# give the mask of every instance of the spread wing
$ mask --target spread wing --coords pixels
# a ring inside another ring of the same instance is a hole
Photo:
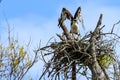
[[[74,19],[78,20],[81,16],[81,7],[78,7],[77,11],[75,12]]]
[[[77,11],[75,13],[74,18],[75,20],[79,20],[82,24],[83,29],[85,29],[84,24],[82,17],[81,11],[81,7],[78,7]]]
[[[62,16],[66,15],[66,18],[70,20],[70,22],[73,18],[72,14],[69,12],[70,11],[65,8],[62,9],[62,13],[63,15]]]
[[[59,22],[58,27],[60,25],[67,19],[71,21],[73,20],[73,18],[72,14],[69,12],[70,11],[65,8],[63,8],[61,13],[61,17],[59,18]]]

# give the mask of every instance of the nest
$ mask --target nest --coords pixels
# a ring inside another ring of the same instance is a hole
[[[64,78],[68,79],[72,77],[72,76],[69,75],[74,74],[70,72],[74,69],[72,68],[75,67],[76,74],[77,73],[78,73],[84,76],[88,75],[86,73],[86,72],[90,65],[91,66],[93,64],[93,60],[96,59],[101,67],[101,68],[105,69],[109,67],[110,64],[115,60],[114,57],[115,52],[114,49],[114,44],[115,40],[111,38],[111,39],[106,38],[106,34],[101,31],[103,27],[101,28],[97,27],[100,25],[101,25],[101,17],[100,17],[97,25],[95,30],[94,31],[89,33],[82,37],[82,38],[78,35],[77,38],[73,37],[71,33],[68,32],[66,26],[63,24],[61,24],[62,28],[64,32],[64,34],[60,35],[57,34],[57,36],[62,40],[59,42],[52,42],[51,44],[44,47],[40,48],[40,51],[45,51],[41,53],[46,53],[42,55],[44,59],[45,56],[52,55],[51,59],[45,64],[45,69],[43,73],[40,78],[40,79],[47,73],[48,73],[48,77],[51,77],[52,79],[56,79],[60,80],[60,76],[64,76]],[[102,61],[104,61],[107,59],[102,57],[104,56],[102,55],[107,55],[105,56],[110,57],[109,59],[113,61],[110,62],[108,59],[107,61],[106,63],[101,62],[102,60],[100,59],[106,59]],[[93,53],[95,53],[95,57],[93,57]],[[104,72],[106,76],[109,76],[105,73],[107,72]],[[111,32],[110,35],[112,34]],[[79,38],[80,38],[82,39],[78,39]],[[106,65],[107,62],[107,66]]]
[[[92,33],[89,33],[89,34],[83,37],[82,39],[78,40],[75,39],[67,41],[68,42],[64,41],[58,42],[53,42],[48,46],[44,46],[46,47],[41,48],[41,50],[47,51],[49,52],[43,55],[46,56],[53,54],[51,55],[53,55],[51,59],[46,64],[46,69],[49,70],[48,77],[53,76],[60,76],[57,74],[63,73],[67,76],[65,77],[68,78],[70,77],[68,76],[71,71],[72,67],[71,67],[74,63],[78,66],[76,72],[78,72],[82,75],[84,75],[87,70],[89,65],[92,65],[92,61],[93,59],[91,51],[91,43],[89,39],[91,38]],[[100,65],[104,67],[106,64],[111,60],[107,60],[109,61],[103,64],[102,62],[100,62],[101,60],[103,56],[103,55],[107,54],[105,55],[110,55],[112,57],[112,61],[114,58],[114,54],[115,54],[113,46],[113,41],[109,41],[101,39],[95,44],[95,50],[97,61],[98,61]],[[104,68],[106,68],[112,63],[110,63]],[[78,37],[80,37],[79,35]]]
[[[91,56],[88,50],[86,49],[88,48],[90,43],[87,41],[78,41],[74,40],[76,41],[63,42],[53,43],[52,42],[51,47],[54,51],[53,62],[60,62],[59,65],[63,65],[61,64],[65,65],[70,63],[74,61],[77,61],[77,65],[78,64],[82,63],[87,64],[86,62],[91,62],[87,60],[89,60]]]

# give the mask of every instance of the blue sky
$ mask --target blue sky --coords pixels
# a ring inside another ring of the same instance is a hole
[[[46,40],[53,35],[53,37],[56,32],[61,32],[61,28],[60,30],[57,26],[58,23],[57,20],[60,15],[60,14],[62,7],[67,7],[73,15],[79,5],[80,6],[82,7],[82,12],[86,28],[86,31],[91,30],[95,25],[100,13],[103,13],[104,15],[104,19],[103,17],[104,22],[103,23],[109,26],[110,25],[111,25],[119,20],[120,7],[119,5],[120,1],[118,0],[115,1],[111,0],[95,0],[97,1],[91,0],[92,1],[84,0],[64,0],[66,1],[60,0],[33,0],[2,0],[1,4],[0,5],[0,11],[1,19],[0,17],[1,25],[0,27],[2,27],[3,31],[6,30],[7,27],[5,23],[5,19],[2,10],[4,9],[5,12],[8,20],[11,27],[14,27],[15,33],[17,33],[19,37],[23,37],[22,36],[26,38],[40,35],[39,39],[41,39],[45,36],[51,35],[46,39],[45,37],[44,39]],[[34,40],[36,40],[39,38],[37,37],[38,38]],[[29,32],[28,30],[29,28]],[[51,31],[48,31],[49,30]]]
[[[86,28],[84,32],[82,28],[81,27],[80,25],[81,34],[83,34],[89,31],[94,29],[95,27],[100,14],[101,13],[103,13],[103,24],[106,24],[105,31],[109,31],[112,27],[113,24],[119,20],[120,20],[120,0],[2,0],[1,4],[0,5],[0,38],[3,43],[5,38],[7,41],[7,27],[4,16],[3,11],[3,9],[5,13],[11,28],[14,28],[14,34],[20,41],[20,42],[24,44],[28,42],[31,37],[31,44],[33,49],[35,49],[37,47],[40,40],[42,41],[42,45],[46,45],[44,44],[52,37],[56,38],[56,33],[62,33],[62,30],[58,28],[57,24],[59,23],[57,21],[62,9],[64,7],[68,8],[71,13],[74,14],[74,13],[78,7],[79,6],[81,6],[82,10],[82,14],[84,19],[85,27]],[[38,71],[39,74],[41,69],[42,71],[42,67],[38,67],[37,65],[41,65],[39,61],[32,69],[34,70],[30,70],[36,73],[37,75],[36,71]],[[119,27],[120,25],[116,26],[116,32],[118,32],[118,34],[120,29]],[[69,26],[68,29],[70,28]]]

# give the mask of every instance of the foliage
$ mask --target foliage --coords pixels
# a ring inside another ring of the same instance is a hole
[[[100,65],[104,68],[108,68],[110,65],[111,63],[112,65],[113,61],[115,61],[115,60],[112,55],[108,53],[109,54],[106,53],[102,55],[97,57],[97,59]]]
[[[22,80],[25,75],[33,65],[34,65],[38,58],[36,57],[38,56],[36,52],[34,58],[31,58],[30,54],[31,54],[28,49],[29,49],[29,46],[19,45],[19,44],[18,40],[8,40],[11,42],[7,45],[5,45],[5,46],[1,44],[0,47],[0,79],[2,80],[6,80],[4,79],[9,80]]]

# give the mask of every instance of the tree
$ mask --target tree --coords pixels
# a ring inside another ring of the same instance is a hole
[[[18,40],[16,40],[10,36],[10,27],[8,30],[9,37],[8,35],[8,43],[9,41],[8,45],[0,44],[0,79],[3,80],[22,80],[31,67],[35,64],[38,59],[37,57],[38,57],[37,51],[36,53],[35,51],[34,58],[31,58],[30,55],[32,53],[29,53],[29,44],[28,46],[22,45],[19,44]]]
[[[57,42],[55,41],[46,46],[39,49],[37,50],[40,51],[41,51],[42,58],[45,63],[45,68],[42,75],[40,76],[39,80],[40,80],[46,76],[47,75],[52,80],[59,80],[63,79],[68,80],[68,79],[73,80],[77,80],[77,75],[81,75],[86,77],[86,79],[97,80],[108,80],[113,79],[114,75],[108,72],[110,65],[116,62],[116,53],[115,48],[116,44],[115,44],[120,38],[117,34],[114,33],[114,28],[116,24],[113,27],[111,31],[107,33],[102,31],[105,26],[104,24],[102,27],[102,20],[103,14],[100,14],[100,16],[94,31],[91,31],[82,37],[81,38],[79,34],[77,37],[77,38],[73,36],[73,34],[69,32],[65,24],[63,23],[60,24],[61,29],[62,27],[63,33],[62,35],[58,34],[57,35],[60,39],[62,41]],[[47,56],[52,56],[50,60],[48,61],[45,60],[46,55]],[[91,73],[91,75],[86,74],[90,71]],[[60,17],[59,19],[60,23],[62,19]],[[114,69],[116,71],[117,71],[115,66]],[[117,80],[119,79],[115,79],[113,80]],[[118,21],[117,25],[119,23]],[[113,70],[111,71],[115,72]],[[112,75],[109,75],[110,74]]]

